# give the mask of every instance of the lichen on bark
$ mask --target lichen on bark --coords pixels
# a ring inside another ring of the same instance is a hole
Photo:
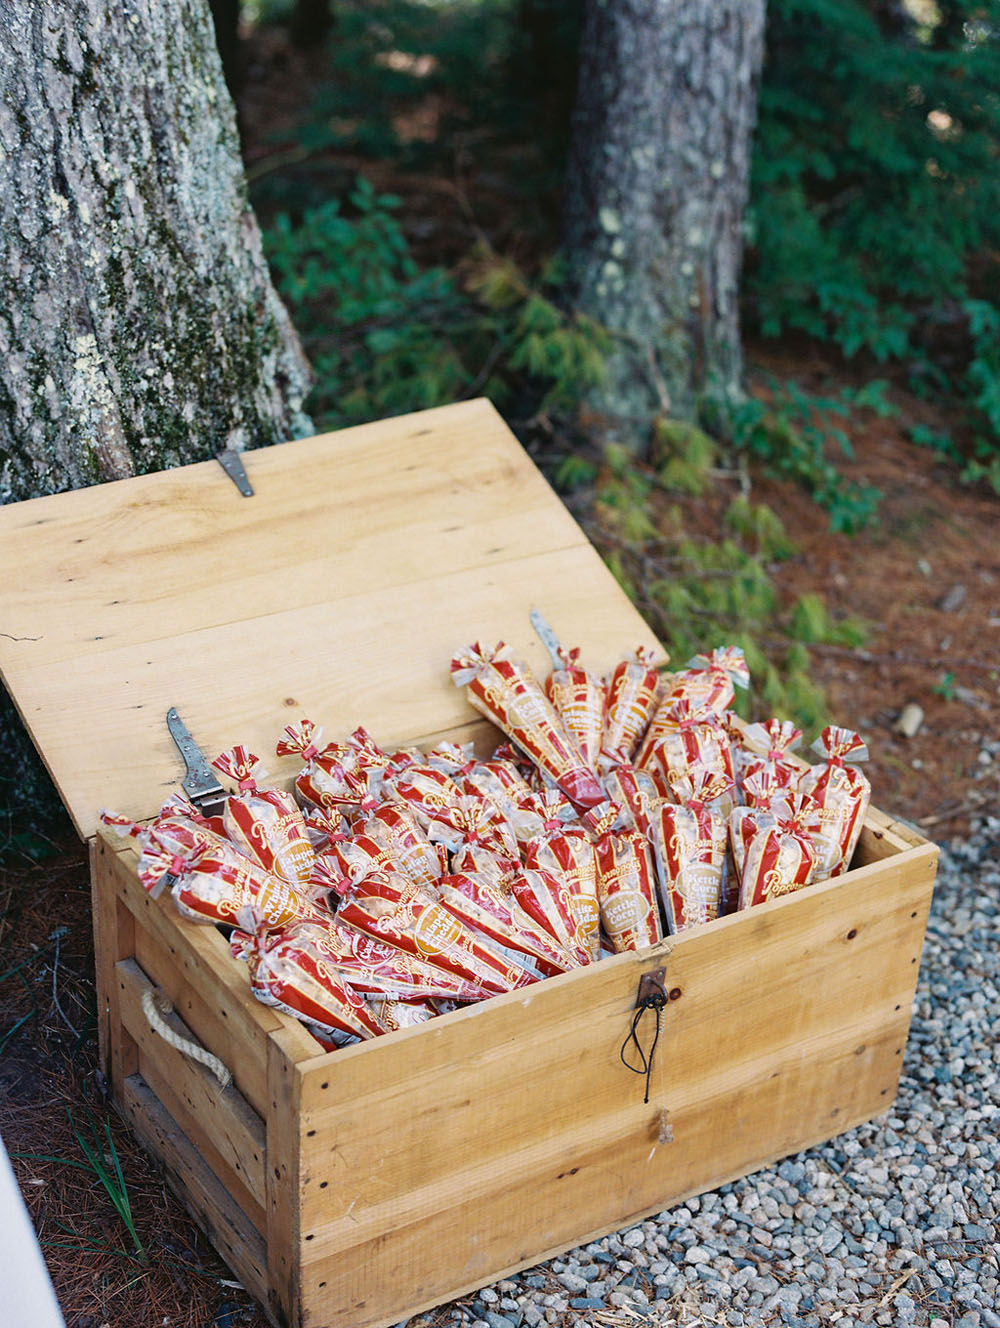
[[[574,302],[614,333],[615,349],[608,362],[605,381],[589,403],[625,441],[634,443],[648,437],[650,417],[659,413],[691,419],[701,394],[738,395],[742,366],[739,332],[738,289],[751,140],[764,31],[764,0],[587,0],[581,43],[580,79],[566,192],[565,237]]]
[[[225,86],[205,0],[131,0],[112,6],[97,0],[65,0],[59,5],[7,0],[0,10],[0,259],[6,290],[0,313],[0,501],[9,501],[201,459],[227,446],[242,449],[300,436],[311,428],[301,406],[309,384],[309,370],[285,311],[270,281],[243,178],[233,106]]]

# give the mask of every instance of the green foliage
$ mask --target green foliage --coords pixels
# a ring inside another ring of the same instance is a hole
[[[824,398],[808,395],[793,382],[780,383],[767,378],[768,396],[747,398],[729,406],[716,424],[731,440],[734,447],[764,462],[770,474],[797,482],[828,512],[832,530],[852,533],[868,524],[875,516],[880,494],[874,487],[845,480],[829,457],[835,449],[848,458],[854,455],[848,435],[839,423],[850,415],[850,397],[844,394]],[[869,396],[882,405],[881,394],[875,393]]]
[[[865,626],[856,620],[834,621],[822,597],[809,594],[787,608],[781,603],[770,563],[793,552],[778,516],[741,494],[730,503],[723,517],[724,536],[720,539],[686,532],[678,507],[664,500],[663,468],[640,464],[626,449],[606,449],[604,469],[597,488],[599,527],[592,533],[616,579],[637,604],[674,659],[684,661],[694,653],[730,642],[743,647],[753,679],[751,694],[738,698],[741,713],[758,717],[777,712],[791,716],[806,731],[816,733],[828,719],[824,694],[811,680],[810,644],[831,643],[856,646],[864,640]],[[682,476],[675,491],[689,494],[687,476]]]
[[[955,674],[951,670],[942,674],[941,678],[932,688],[933,692],[947,701],[953,700],[955,693]]]
[[[855,648],[861,646],[868,637],[868,629],[860,619],[851,617],[836,621],[831,618],[824,598],[813,592],[799,597],[793,608],[788,633],[796,640],[804,643],[831,644]]]
[[[568,409],[601,374],[607,336],[585,317],[563,314],[554,302],[558,269],[544,271],[536,288],[514,266],[483,248],[474,254],[463,283],[454,272],[418,266],[395,214],[398,199],[378,194],[364,178],[358,180],[345,209],[336,198],[306,212],[296,224],[288,214],[279,214],[264,240],[277,286],[288,305],[317,377],[309,408],[319,426],[330,428],[433,406],[481,393],[500,403],[514,399],[540,413]]]
[[[148,1257],[137,1232],[131,1206],[130,1198],[108,1118],[103,1121],[103,1132],[87,1107],[87,1131],[79,1129],[71,1111],[66,1109],[74,1135],[86,1161],[27,1152],[15,1152],[10,1155],[16,1158],[45,1161],[92,1173],[100,1183],[127,1230],[132,1241],[135,1256],[142,1265],[148,1263]]]
[[[904,364],[922,389],[962,397],[979,427],[968,477],[987,475],[1000,447],[1000,273],[983,256],[1000,248],[1000,8],[998,0],[940,0],[936,3],[873,4],[868,0],[772,0],[768,7],[767,55],[760,101],[749,216],[752,249],[747,288],[757,325],[767,337],[798,330],[835,344],[848,356],[859,354]]]
[[[723,517],[723,525],[760,553],[764,558],[783,559],[790,557],[795,551],[795,546],[788,537],[780,517],[767,504],[753,504],[746,495],[740,494],[733,499]]]
[[[652,458],[657,466],[659,477],[667,488],[696,496],[703,494],[710,485],[712,470],[718,459],[718,444],[706,433],[692,424],[664,417],[658,420],[654,427]]]

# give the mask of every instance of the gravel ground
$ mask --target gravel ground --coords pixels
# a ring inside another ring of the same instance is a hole
[[[767,1170],[660,1214],[655,1218],[490,1287],[451,1307],[455,1323],[471,1328],[505,1328],[578,1322],[606,1325],[783,1325],[849,1328],[862,1324],[943,1328],[1000,1328],[1000,943],[1000,819],[989,818],[942,852],[899,1096],[889,1114]]]

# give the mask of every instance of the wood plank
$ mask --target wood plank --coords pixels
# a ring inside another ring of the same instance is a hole
[[[826,1139],[884,1110],[893,1098],[898,1063],[893,1038],[884,1036],[859,1056],[849,1048],[816,1064],[794,1057],[747,1079],[725,1096],[672,1106],[668,1116],[675,1141],[659,1145],[660,1114],[651,1107],[620,1132],[578,1147],[528,1173],[519,1167],[498,1169],[491,1192],[472,1196],[457,1188],[431,1212],[410,1220],[406,1213],[347,1252],[319,1254],[302,1268],[303,1298],[309,1310],[303,1328],[382,1328],[623,1227]]]
[[[195,924],[181,917],[167,894],[155,900],[146,894],[134,875],[134,854],[108,854],[104,857],[106,868],[104,890],[113,891],[136,919],[137,928],[152,937],[198,996],[211,1005],[215,1015],[232,1029],[231,1040],[224,1048],[227,1066],[241,1092],[263,1118],[266,1113],[266,1038],[271,1032],[286,1028],[301,1059],[313,1059],[317,1044],[297,1021],[257,1001],[252,995],[244,968],[230,957],[224,938],[212,927]],[[209,1029],[203,1023],[195,1030],[213,1052]]]
[[[165,1042],[150,1026],[141,1005],[144,992],[157,990],[142,969],[132,960],[122,960],[116,966],[122,1023],[138,1047],[140,1072],[177,1123],[212,1168],[217,1177],[259,1231],[265,1231],[265,1133],[263,1121],[233,1084],[223,1089],[212,1072]],[[167,1016],[166,1023],[181,1037],[199,1042],[195,1034],[176,1013]]]
[[[284,1032],[280,1031],[269,1037],[267,1075],[268,1089],[266,1178],[267,1182],[267,1241],[269,1296],[269,1312],[279,1322],[291,1328],[300,1328],[305,1316],[301,1298],[302,1241],[300,1219],[302,1141],[299,1096],[302,1078],[297,1073],[293,1047],[289,1053]]]
[[[18,703],[82,835],[92,833],[99,808],[106,806],[139,820],[150,818],[184,775],[183,763],[163,723],[166,710],[174,704],[209,757],[238,740],[262,756],[275,779],[293,776],[302,763],[272,756],[282,725],[306,715],[324,726],[329,737],[343,736],[362,723],[386,746],[405,744],[468,725],[476,716],[449,674],[454,650],[479,636],[492,644],[502,635],[544,676],[547,659],[527,620],[528,607],[539,602],[567,641],[580,644],[593,668],[605,670],[637,643],[655,649],[655,640],[592,548],[582,546],[565,552],[521,559],[484,574],[481,569],[445,571],[429,581],[377,590],[343,582],[332,587],[325,609],[295,609],[105,651],[97,669],[79,669],[70,688],[62,661],[37,665],[19,686]]]
[[[146,1148],[164,1165],[166,1178],[220,1255],[250,1293],[266,1305],[267,1298],[266,1254],[263,1239],[226,1192],[191,1142],[171,1118],[140,1074],[132,1074],[125,1082],[120,1103],[122,1113]]]
[[[678,936],[657,951],[603,961],[596,969],[549,980],[527,993],[501,997],[416,1030],[300,1066],[304,1157],[302,1223],[310,1262],[354,1250],[362,1263],[369,1240],[392,1246],[396,1227],[432,1228],[437,1214],[469,1201],[492,1211],[498,1189],[566,1163],[587,1144],[615,1158],[622,1139],[639,1132],[648,1145],[651,1120],[697,1112],[714,1100],[735,1111],[747,1085],[780,1077],[796,1085],[778,1117],[751,1112],[757,1157],[780,1155],[793,1124],[812,1140],[830,1135],[833,1110],[854,1120],[891,1101],[905,1038],[936,854],[930,845],[815,888]],[[620,1065],[617,1055],[628,1030],[638,979],[668,948],[667,986],[683,993],[668,1006],[648,1106],[642,1105],[643,1083]],[[710,1148],[700,1136],[696,1150],[708,1187],[717,1157],[728,1156],[725,1128]],[[558,1202],[540,1186],[531,1199],[559,1230]],[[602,1212],[598,1186],[574,1212]],[[607,1217],[606,1226],[620,1225],[640,1204]],[[811,1075],[828,1091],[811,1090],[795,1105]],[[521,1235],[521,1222],[506,1211],[503,1224]],[[392,1281],[394,1273],[380,1262],[376,1282]],[[494,1261],[499,1270],[515,1261],[509,1250]],[[621,1184],[631,1181],[630,1163],[623,1162]],[[431,1238],[423,1256],[435,1264]]]
[[[105,841],[94,840],[90,846],[91,895],[95,954],[96,993],[100,1065],[113,1094],[120,1097],[125,1079],[138,1070],[138,1053],[134,1043],[122,1027],[118,987],[114,977],[115,966],[119,960],[130,958],[135,954],[135,931],[133,915],[123,905],[114,887],[112,865],[119,857]]]
[[[130,642],[149,641],[288,609],[322,606],[341,584],[363,584],[373,590],[400,582],[433,579],[445,567],[482,568],[507,559],[582,545],[585,538],[489,402],[478,400],[248,452],[242,458],[256,494],[244,500],[214,460],[15,505],[0,511],[0,556],[20,552],[18,583],[4,589],[5,613],[23,653],[42,663],[94,655]],[[23,560],[24,549],[38,545],[38,558]]]

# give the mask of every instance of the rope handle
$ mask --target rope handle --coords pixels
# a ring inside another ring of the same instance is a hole
[[[176,1033],[165,1018],[173,1012],[173,1006],[165,994],[150,987],[142,993],[141,1007],[152,1029],[169,1045],[190,1058],[206,1066],[216,1077],[222,1089],[227,1088],[232,1081],[231,1073],[220,1059],[199,1044]]]

